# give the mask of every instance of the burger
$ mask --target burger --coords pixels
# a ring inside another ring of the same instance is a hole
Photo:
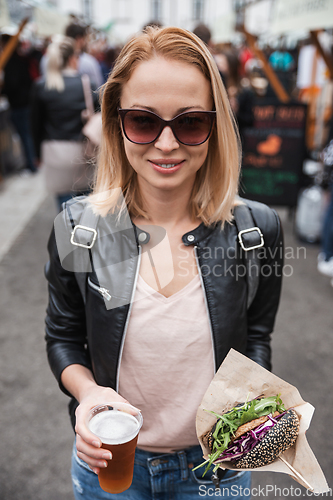
[[[238,405],[220,415],[211,411],[216,417],[217,421],[209,432],[201,438],[210,451],[209,459],[201,465],[206,465],[206,472],[213,463],[216,469],[224,462],[228,462],[235,469],[251,469],[270,464],[281,454],[293,445],[297,438],[299,430],[299,419],[296,411],[292,408],[286,410],[281,398],[279,394],[275,397],[264,397],[260,396],[250,401]]]

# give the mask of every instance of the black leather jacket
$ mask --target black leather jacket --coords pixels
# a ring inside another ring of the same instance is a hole
[[[273,329],[280,296],[283,260],[283,238],[279,219],[276,213],[263,204],[245,200],[251,211],[254,221],[263,233],[265,245],[260,251],[261,270],[258,289],[251,306],[247,309],[247,279],[243,271],[244,264],[237,238],[238,233],[234,224],[225,224],[223,231],[220,226],[208,227],[202,224],[182,238],[185,245],[194,245],[210,322],[215,361],[215,370],[217,370],[230,349],[234,348],[266,368],[271,369],[270,335]],[[96,381],[99,385],[118,389],[118,377],[123,345],[131,307],[128,302],[107,310],[102,294],[98,291],[100,284],[94,271],[84,274],[84,287],[79,287],[76,273],[64,269],[61,264],[53,230],[48,245],[50,259],[46,267],[46,276],[49,283],[49,301],[46,320],[46,336],[48,357],[51,368],[63,391],[69,395],[60,380],[62,371],[70,364],[81,364],[92,370]],[[119,289],[135,289],[138,260],[131,258],[138,255],[141,245],[134,230],[132,239],[125,235],[125,250],[130,256],[121,276],[115,277],[113,294],[120,296]],[[96,253],[114,255],[116,241],[109,238],[97,238]],[[77,224],[82,207],[77,203],[69,206],[73,225]],[[71,413],[73,422],[75,403],[71,403]]]

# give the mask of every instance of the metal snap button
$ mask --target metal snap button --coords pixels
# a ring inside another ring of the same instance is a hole
[[[187,240],[190,242],[193,242],[195,239],[194,235],[191,234],[187,236]]]
[[[148,242],[149,240],[149,236],[148,234],[144,232],[140,232],[138,236],[138,238],[139,242],[143,244]]]
[[[151,463],[152,466],[154,467],[160,465],[160,459],[154,459]]]

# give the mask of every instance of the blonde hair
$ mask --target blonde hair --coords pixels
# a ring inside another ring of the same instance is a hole
[[[176,27],[157,28],[149,27],[141,34],[129,41],[123,48],[103,89],[101,107],[102,111],[103,133],[95,184],[92,200],[98,212],[103,215],[114,210],[114,200],[111,194],[111,189],[121,188],[127,208],[131,216],[149,218],[145,211],[143,201],[139,192],[136,173],[126,157],[117,109],[120,105],[122,87],[130,78],[134,70],[142,61],[146,61],[158,56],[196,65],[206,78],[210,81],[212,95],[216,112],[216,121],[210,138],[207,157],[202,167],[198,170],[192,191],[190,201],[191,215],[199,218],[207,225],[222,222],[231,221],[233,208],[238,189],[240,154],[239,139],[236,125],[226,92],[216,65],[207,47],[197,36],[190,32]]]
[[[45,88],[49,90],[54,89],[61,93],[64,89],[64,81],[62,73],[62,70],[66,68],[70,58],[74,55],[75,49],[74,41],[71,38],[60,35],[58,35],[47,48],[47,59],[45,83]]]

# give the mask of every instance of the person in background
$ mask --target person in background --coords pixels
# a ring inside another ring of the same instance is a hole
[[[272,51],[268,58],[269,63],[274,70],[276,75],[280,81],[280,82],[288,94],[290,94],[293,92],[295,73],[296,64],[293,56],[287,49],[284,45],[285,43],[281,37],[280,43],[280,47]],[[267,97],[276,99],[276,94],[273,89],[269,83],[267,90]]]
[[[207,25],[200,23],[193,29],[193,33],[197,36],[206,44],[208,48],[212,49],[212,37],[211,32]]]
[[[216,53],[212,41],[210,29],[204,24],[198,24],[192,32],[201,39],[207,46],[211,52],[219,70],[223,82],[227,90],[231,106],[234,112],[239,128],[241,139],[243,138],[242,133],[244,128],[253,125],[254,117],[253,113],[254,95],[250,89],[250,85],[246,86],[242,84],[240,72],[240,62],[236,54],[230,50],[220,53]]]
[[[291,71],[295,66],[295,62],[293,56],[287,50],[282,48],[281,50],[276,50],[271,53],[268,60],[270,64],[275,71],[279,71],[286,72]]]
[[[8,61],[4,68],[4,80],[2,93],[7,96],[10,106],[11,120],[15,129],[20,137],[24,151],[26,172],[31,173],[37,172],[36,163],[36,158],[30,128],[30,93],[33,82],[32,65],[29,53],[24,53],[22,49],[21,42],[19,42],[11,57]],[[4,47],[11,37],[4,33],[1,38],[1,43]]]
[[[227,67],[227,60],[224,54],[219,52],[215,51],[213,42],[212,41],[212,37],[211,32],[207,25],[200,23],[194,28],[193,33],[201,39],[206,45],[211,52],[217,66],[224,85],[226,85],[226,74],[228,70]]]
[[[76,23],[72,23],[67,26],[65,32],[65,36],[75,39],[75,51],[79,54],[78,71],[81,75],[86,73],[90,78],[92,83],[96,88],[100,87],[103,83],[103,78],[99,63],[96,58],[87,52],[88,35],[87,31],[87,27]]]
[[[197,409],[215,373],[232,347],[268,369],[272,368],[270,340],[281,291],[283,249],[282,232],[277,214],[265,205],[238,198],[240,154],[234,118],[216,65],[206,45],[193,33],[175,27],[149,28],[128,42],[121,52],[104,88],[102,101],[103,135],[95,186],[92,195],[71,200],[57,219],[68,257],[74,253],[69,241],[74,226],[90,232],[94,219],[98,236],[92,250],[82,249],[94,265],[90,271],[76,273],[61,263],[61,239],[53,230],[48,245],[50,259],[46,267],[50,296],[46,320],[46,338],[49,363],[63,391],[71,396],[70,413],[76,435],[72,458],[72,479],[75,498],[79,500],[146,500],[157,498],[180,500],[201,499],[200,484],[213,488],[212,469],[204,475],[204,468],[192,470],[203,461],[195,426]],[[138,438],[132,486],[124,493],[108,494],[100,488],[97,475],[113,458],[86,426],[86,415],[95,405],[127,401],[142,411],[143,425]],[[248,309],[248,282],[243,271],[240,279],[238,272],[244,265],[237,239],[238,232],[233,214],[238,209],[245,210],[252,224],[261,228],[265,244],[259,284],[253,301]],[[224,471],[220,486],[226,498],[249,499],[250,471]]]
[[[234,112],[238,126],[241,139],[243,143],[243,132],[246,127],[252,127],[254,122],[254,114],[253,109],[255,101],[255,95],[252,89],[249,79],[245,77],[241,78],[240,65],[238,54],[231,50],[224,52],[227,59],[227,68],[225,77],[226,79],[226,86],[231,106]]]
[[[86,52],[87,48],[88,38],[87,28],[88,27],[75,22],[68,25],[65,30],[65,36],[72,38],[75,43],[75,50],[78,55],[78,73],[81,75],[86,74],[89,76],[91,83],[94,88],[100,87],[104,82],[100,65],[96,58]],[[41,60],[40,69],[42,75],[46,76],[47,58],[47,54],[45,54]]]
[[[36,152],[43,168],[46,185],[49,191],[55,193],[59,209],[62,203],[74,196],[83,192],[88,193],[91,179],[87,170],[91,169],[84,158],[84,147],[82,131],[83,125],[82,113],[86,108],[82,81],[78,71],[78,62],[79,56],[75,50],[75,44],[72,38],[61,36],[48,46],[46,76],[39,79],[33,85],[31,95],[32,117],[32,129]],[[96,106],[98,98],[97,93],[92,93]]]
[[[249,62],[253,59],[254,59],[254,56],[252,52],[248,46],[244,43],[243,43],[239,49],[239,55],[238,55],[240,63],[240,67],[239,69],[241,77],[245,77],[248,75],[248,71],[247,66]]]
[[[117,56],[117,49],[114,47],[109,47],[104,51],[104,56],[101,62],[100,63],[102,73],[104,81],[104,83],[106,82],[110,73],[111,72],[115,62],[115,60]]]
[[[43,55],[45,51],[45,39],[41,39],[35,38],[33,42],[26,42],[26,50],[28,51],[30,60],[30,74],[33,81],[37,80],[41,76],[40,71],[40,62]]]
[[[321,242],[321,251],[318,257],[318,263],[317,267],[319,272],[324,275],[331,278],[331,284],[333,287],[333,116],[332,114],[329,133],[327,142],[322,154],[322,160],[324,167],[324,172],[323,187],[329,190],[330,194],[329,193],[330,199],[326,211],[324,221]]]
[[[147,28],[151,27],[162,28],[163,26],[161,22],[159,21],[154,20],[150,20],[149,22],[145,24],[142,28],[142,32],[144,32]]]

